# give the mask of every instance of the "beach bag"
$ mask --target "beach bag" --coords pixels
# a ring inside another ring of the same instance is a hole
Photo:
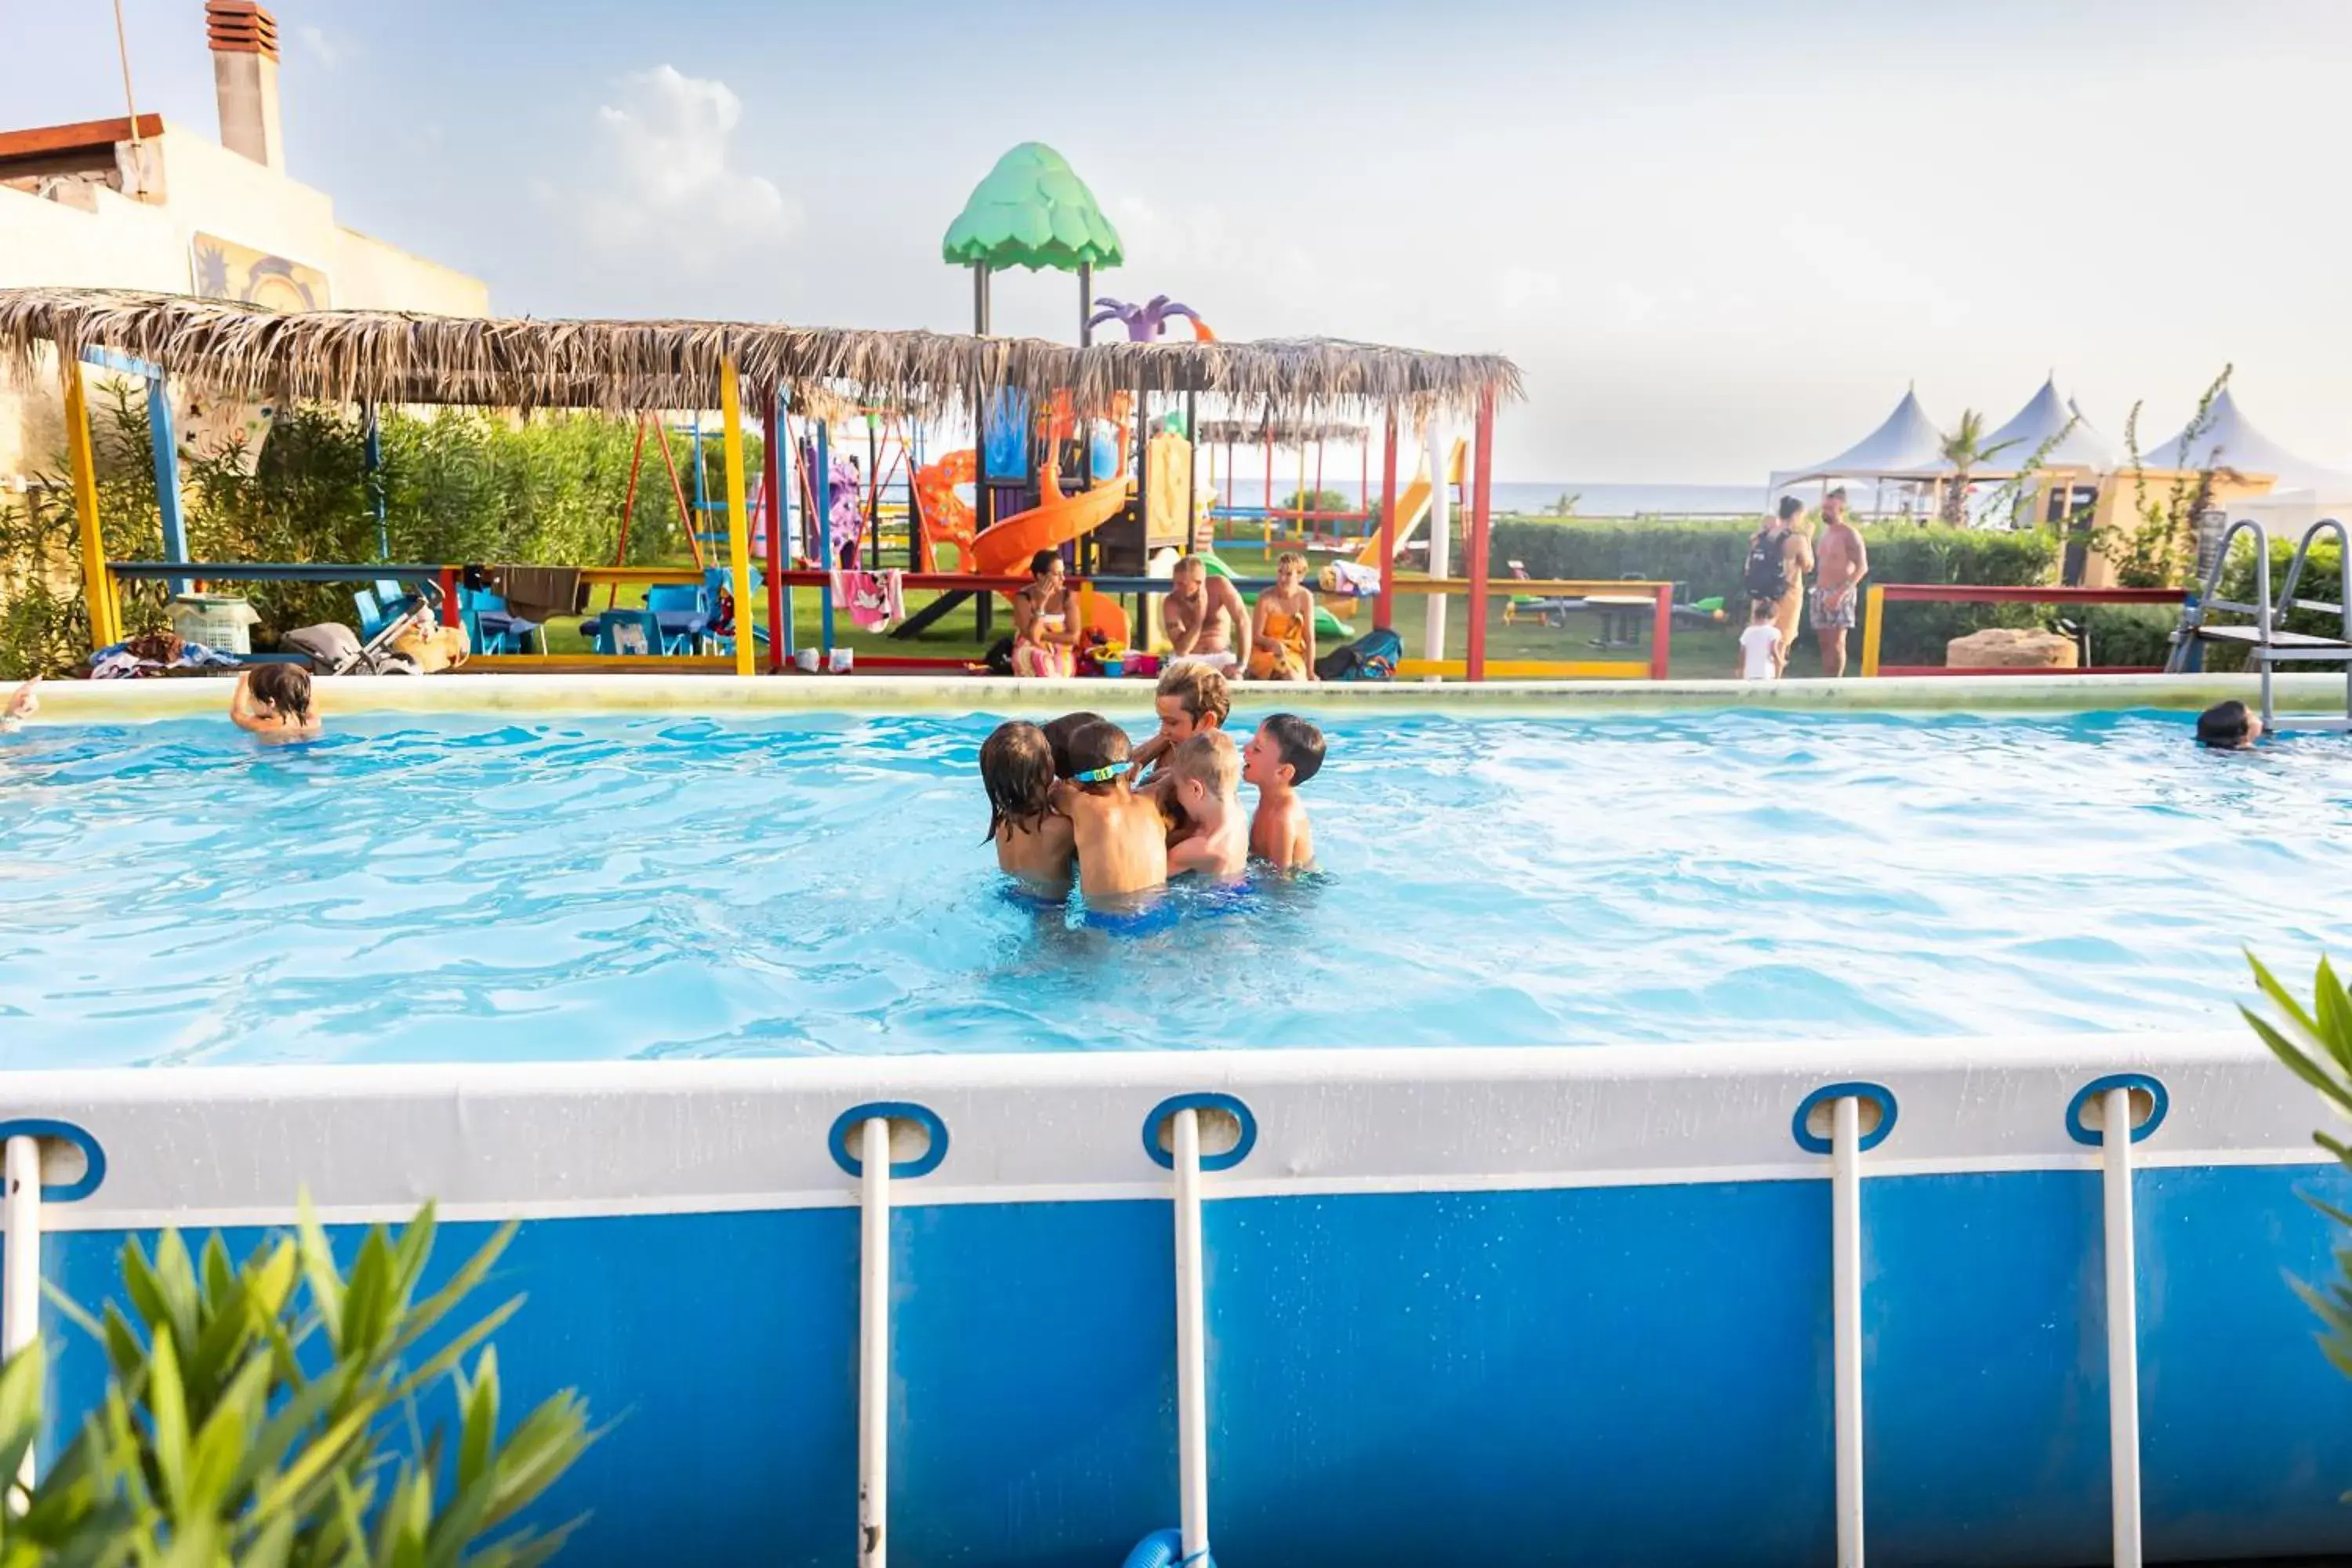
[[[1785,558],[1790,534],[1786,530],[1776,532],[1769,530],[1759,533],[1751,543],[1744,571],[1745,590],[1750,598],[1778,601],[1785,595],[1788,586]]]
[[[1377,629],[1330,652],[1317,661],[1316,672],[1324,680],[1391,679],[1402,653],[1402,640],[1393,630]]]

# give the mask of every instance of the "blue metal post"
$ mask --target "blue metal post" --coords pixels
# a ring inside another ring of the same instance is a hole
[[[830,534],[831,516],[829,433],[826,424],[819,419],[815,424],[815,468],[810,493],[818,513],[814,531],[818,542],[819,567],[824,575],[820,587],[822,658],[829,665],[835,633],[834,605],[831,580],[835,564]]]
[[[382,475],[382,448],[377,407],[372,403],[365,406],[365,463],[371,508],[378,526],[380,560],[390,561],[387,502]]]
[[[166,378],[159,366],[147,369],[148,409],[151,429],[151,446],[161,521],[163,555],[166,560],[184,561],[189,558],[180,489],[175,435]],[[169,580],[166,591],[174,595],[188,594],[192,585],[186,578]]]

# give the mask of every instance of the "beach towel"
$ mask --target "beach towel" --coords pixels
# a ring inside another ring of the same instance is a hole
[[[894,568],[880,574],[836,569],[831,576],[835,602],[845,607],[853,621],[863,631],[880,631],[907,615],[903,595],[903,572]]]
[[[493,576],[501,584],[509,615],[543,625],[550,621],[580,614],[586,606],[580,573],[576,568],[515,565],[498,567]]]

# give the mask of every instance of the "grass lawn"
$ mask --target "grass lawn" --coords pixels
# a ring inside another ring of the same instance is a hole
[[[1647,675],[1646,621],[1642,647],[1602,650],[1591,646],[1601,628],[1594,614],[1572,614],[1565,626],[1549,627],[1528,616],[1506,625],[1498,596],[1487,633],[1488,658],[1623,662],[1630,679]],[[986,646],[978,636],[974,602],[967,602],[911,640],[857,631],[845,613],[835,613],[835,643],[863,654],[981,660]],[[1681,678],[1725,677],[1736,672],[1738,627],[1727,623],[1715,626],[1678,626],[1672,637],[1671,671]],[[1400,595],[1395,601],[1395,626],[1411,658],[1422,657],[1430,598]],[[795,647],[815,646],[821,613],[820,593],[809,587],[792,591]],[[1272,576],[1272,559],[1261,550],[1223,545],[1218,553],[1243,577]],[[576,619],[563,619],[547,626],[547,650],[551,654],[580,654],[591,651]],[[1467,616],[1464,599],[1455,596],[1447,614],[1446,658],[1466,658]],[[1001,598],[994,607],[992,638],[1011,634],[1011,608]],[[1369,604],[1350,617],[1360,635],[1372,626]],[[766,596],[761,593],[754,610],[757,625],[768,625]],[[623,604],[642,603],[643,590],[622,590]],[[927,595],[909,595],[920,604],[929,602]],[[604,607],[601,592],[591,607]]]

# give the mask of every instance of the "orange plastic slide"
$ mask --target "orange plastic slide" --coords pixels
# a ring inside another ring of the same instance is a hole
[[[1102,526],[1123,510],[1130,495],[1130,482],[1123,475],[1071,496],[1056,496],[1040,506],[1002,521],[974,536],[971,552],[973,570],[983,575],[1018,575],[1026,573],[1031,557],[1041,549],[1055,549]],[[1050,492],[1055,488],[1049,476],[1046,485]]]
[[[1395,554],[1401,558],[1429,515],[1432,498],[1431,476],[1423,471],[1399,496],[1395,536]],[[1464,478],[1467,442],[1458,438],[1454,444],[1448,461],[1448,483],[1461,483]],[[1370,569],[1380,567],[1380,539],[1377,526],[1356,558],[1356,563]]]

